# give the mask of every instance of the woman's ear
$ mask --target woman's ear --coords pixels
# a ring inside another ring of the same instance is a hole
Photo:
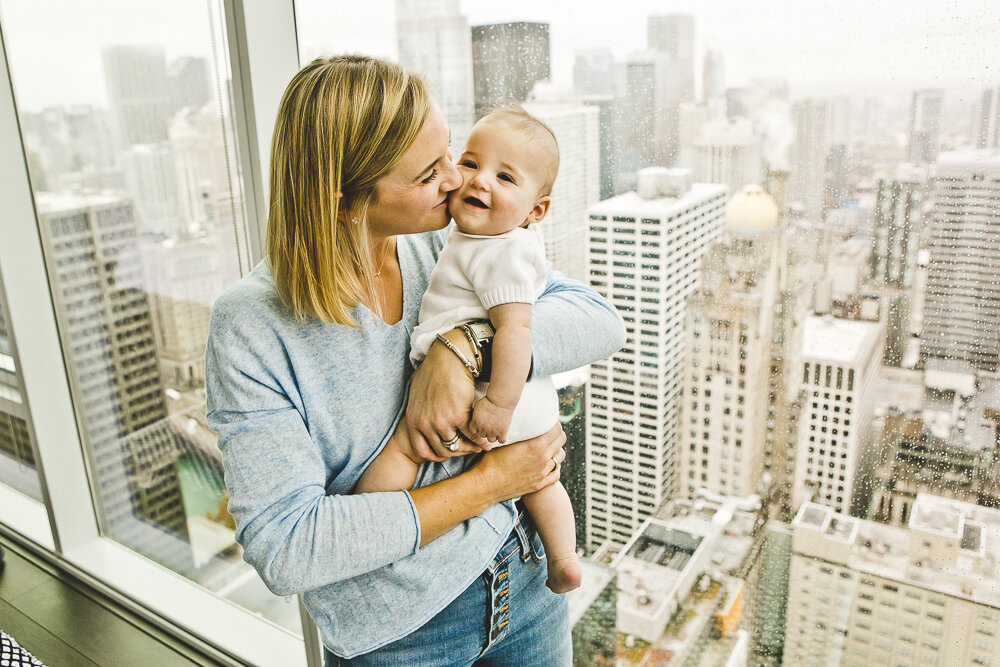
[[[526,219],[526,223],[536,223],[542,220],[547,214],[549,210],[551,202],[551,197],[547,196],[543,196],[538,200]]]

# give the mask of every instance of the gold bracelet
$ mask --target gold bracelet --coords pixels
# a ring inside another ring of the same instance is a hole
[[[456,346],[444,336],[440,334],[436,334],[436,338],[455,354],[464,365],[471,375],[474,380],[479,376],[479,370],[472,364]]]

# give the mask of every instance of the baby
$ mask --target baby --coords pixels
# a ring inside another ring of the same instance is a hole
[[[536,226],[547,214],[559,159],[556,139],[548,127],[520,108],[505,108],[489,113],[474,126],[457,166],[464,178],[462,187],[450,194],[449,209],[456,223],[431,275],[412,340],[411,362],[418,365],[439,335],[469,321],[488,318],[496,329],[492,345],[492,371],[490,383],[476,383],[476,400],[466,435],[484,448],[539,436],[554,427],[559,415],[557,395],[550,377],[528,379],[531,363],[530,334],[532,304],[544,290],[546,270],[543,244]],[[558,594],[578,587],[581,577],[571,503],[564,487],[559,482],[522,498],[545,546],[548,562],[548,587]],[[356,492],[386,491],[412,487],[420,460],[393,438],[365,471]]]

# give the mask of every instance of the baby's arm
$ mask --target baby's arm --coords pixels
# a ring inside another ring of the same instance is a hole
[[[515,408],[519,400],[530,370],[531,360],[530,330],[531,326],[531,303],[506,303],[489,308],[490,318],[496,330],[492,345],[492,371],[489,385],[485,397],[475,404],[469,429],[477,437],[484,437],[489,441],[505,442]]]

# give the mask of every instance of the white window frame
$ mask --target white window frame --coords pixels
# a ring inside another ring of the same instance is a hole
[[[40,504],[0,484],[0,525],[33,545],[50,560],[101,589],[115,599],[224,662],[246,662],[257,665],[321,665],[322,657],[315,629],[299,604],[306,641],[100,534],[88,469],[68,381],[67,365],[57,329],[6,54],[3,27],[0,22],[0,145],[8,148],[0,153],[0,201],[4,201],[0,225],[0,267],[3,271],[12,337],[37,448],[37,468],[45,502]],[[248,219],[246,235],[253,263],[260,260],[265,224],[267,181],[266,170],[271,132],[281,94],[299,65],[293,0],[258,2],[219,0],[225,19],[235,103],[234,118]]]

